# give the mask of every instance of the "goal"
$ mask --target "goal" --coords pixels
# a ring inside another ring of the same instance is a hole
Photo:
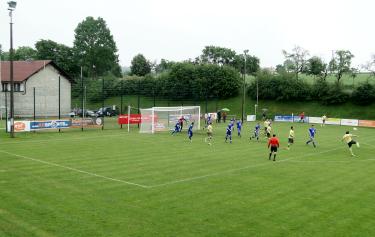
[[[156,107],[144,109],[140,109],[141,115],[141,120],[140,133],[153,133],[161,131],[169,131],[173,129],[180,118],[184,118],[184,122],[185,126],[182,128],[186,130],[188,126],[185,125],[188,123],[195,122],[194,130],[200,130],[200,106],[181,106],[179,107]]]

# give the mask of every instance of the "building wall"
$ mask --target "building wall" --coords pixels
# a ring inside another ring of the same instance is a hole
[[[15,117],[32,117],[34,112],[34,102],[33,89],[35,86],[35,109],[37,117],[51,117],[49,116],[58,117],[58,103],[59,73],[52,65],[47,65],[45,69],[43,69],[39,72],[28,79],[25,86],[26,90],[23,92],[15,92],[14,95]],[[71,82],[63,76],[60,76],[61,80],[61,101],[60,105],[61,111],[61,116],[67,116],[71,109]],[[0,108],[5,105],[5,93],[1,91],[0,100]],[[8,107],[9,105],[9,93],[8,94]]]

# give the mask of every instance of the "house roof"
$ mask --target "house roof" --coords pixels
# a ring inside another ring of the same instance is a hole
[[[59,71],[59,73],[73,83],[73,79],[53,62],[54,61],[48,60],[36,60],[34,61],[14,61],[13,65],[13,69],[14,75],[13,73],[14,82],[22,82],[28,79],[35,74],[42,70],[45,66],[50,65],[51,65]],[[1,81],[9,82],[10,80],[10,61],[2,61],[1,64]]]

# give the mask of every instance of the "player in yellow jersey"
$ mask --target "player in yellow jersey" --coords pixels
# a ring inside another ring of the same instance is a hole
[[[342,141],[345,141],[347,143],[352,156],[355,156],[352,150],[352,145],[355,144],[359,149],[359,143],[353,140],[353,137],[359,137],[355,135],[349,133],[349,132],[348,130],[344,136],[343,135]]]
[[[207,136],[209,137],[205,138],[205,142],[209,141],[208,142],[208,144],[211,145],[211,143],[213,136],[213,128],[212,123],[209,123],[207,127]]]
[[[289,150],[291,145],[295,142],[294,141],[295,134],[293,126],[292,125],[289,133],[288,140],[287,150]]]

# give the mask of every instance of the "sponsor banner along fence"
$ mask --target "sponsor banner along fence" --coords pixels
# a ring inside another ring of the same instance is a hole
[[[358,126],[359,124],[359,120],[347,119],[341,119],[341,125],[348,126]]]
[[[293,116],[293,120],[294,122],[298,122],[309,123],[309,117],[305,116],[302,121],[300,116]]]
[[[326,123],[326,124],[333,125],[354,126],[371,127],[375,127],[375,121],[369,120],[346,119],[335,118],[327,118]],[[294,116],[294,117],[287,115],[277,115],[279,116],[275,116],[274,121],[279,122],[293,122],[293,118],[295,122],[299,122],[300,117],[298,116]],[[322,124],[322,118],[320,117],[305,117],[305,122],[318,124]]]
[[[252,121],[256,121],[256,115],[247,115],[247,117],[246,121],[251,122]]]
[[[142,122],[141,114],[130,114],[130,116],[127,114],[123,114],[125,115],[119,115],[118,120],[118,124],[129,124],[127,123],[132,124],[137,124]]]
[[[365,120],[359,120],[359,126],[366,127],[375,127],[375,121]]]
[[[103,125],[103,119],[100,117],[95,118],[73,119],[71,121],[71,128],[101,128]]]
[[[309,117],[309,123],[320,124],[324,123],[322,122],[322,118],[320,117]]]
[[[71,120],[49,120],[45,121],[30,121],[30,129],[31,131],[36,130],[55,129],[60,129],[69,128],[71,125]]]
[[[339,118],[327,118],[326,123],[326,124],[333,125],[340,125],[341,123],[341,119]]]
[[[15,121],[14,124],[14,132],[30,132],[30,121]],[[8,128],[8,132],[10,129],[10,122],[8,122],[7,124]]]
[[[287,116],[277,115],[279,116],[275,116],[274,121],[281,122],[293,122],[293,116]]]

